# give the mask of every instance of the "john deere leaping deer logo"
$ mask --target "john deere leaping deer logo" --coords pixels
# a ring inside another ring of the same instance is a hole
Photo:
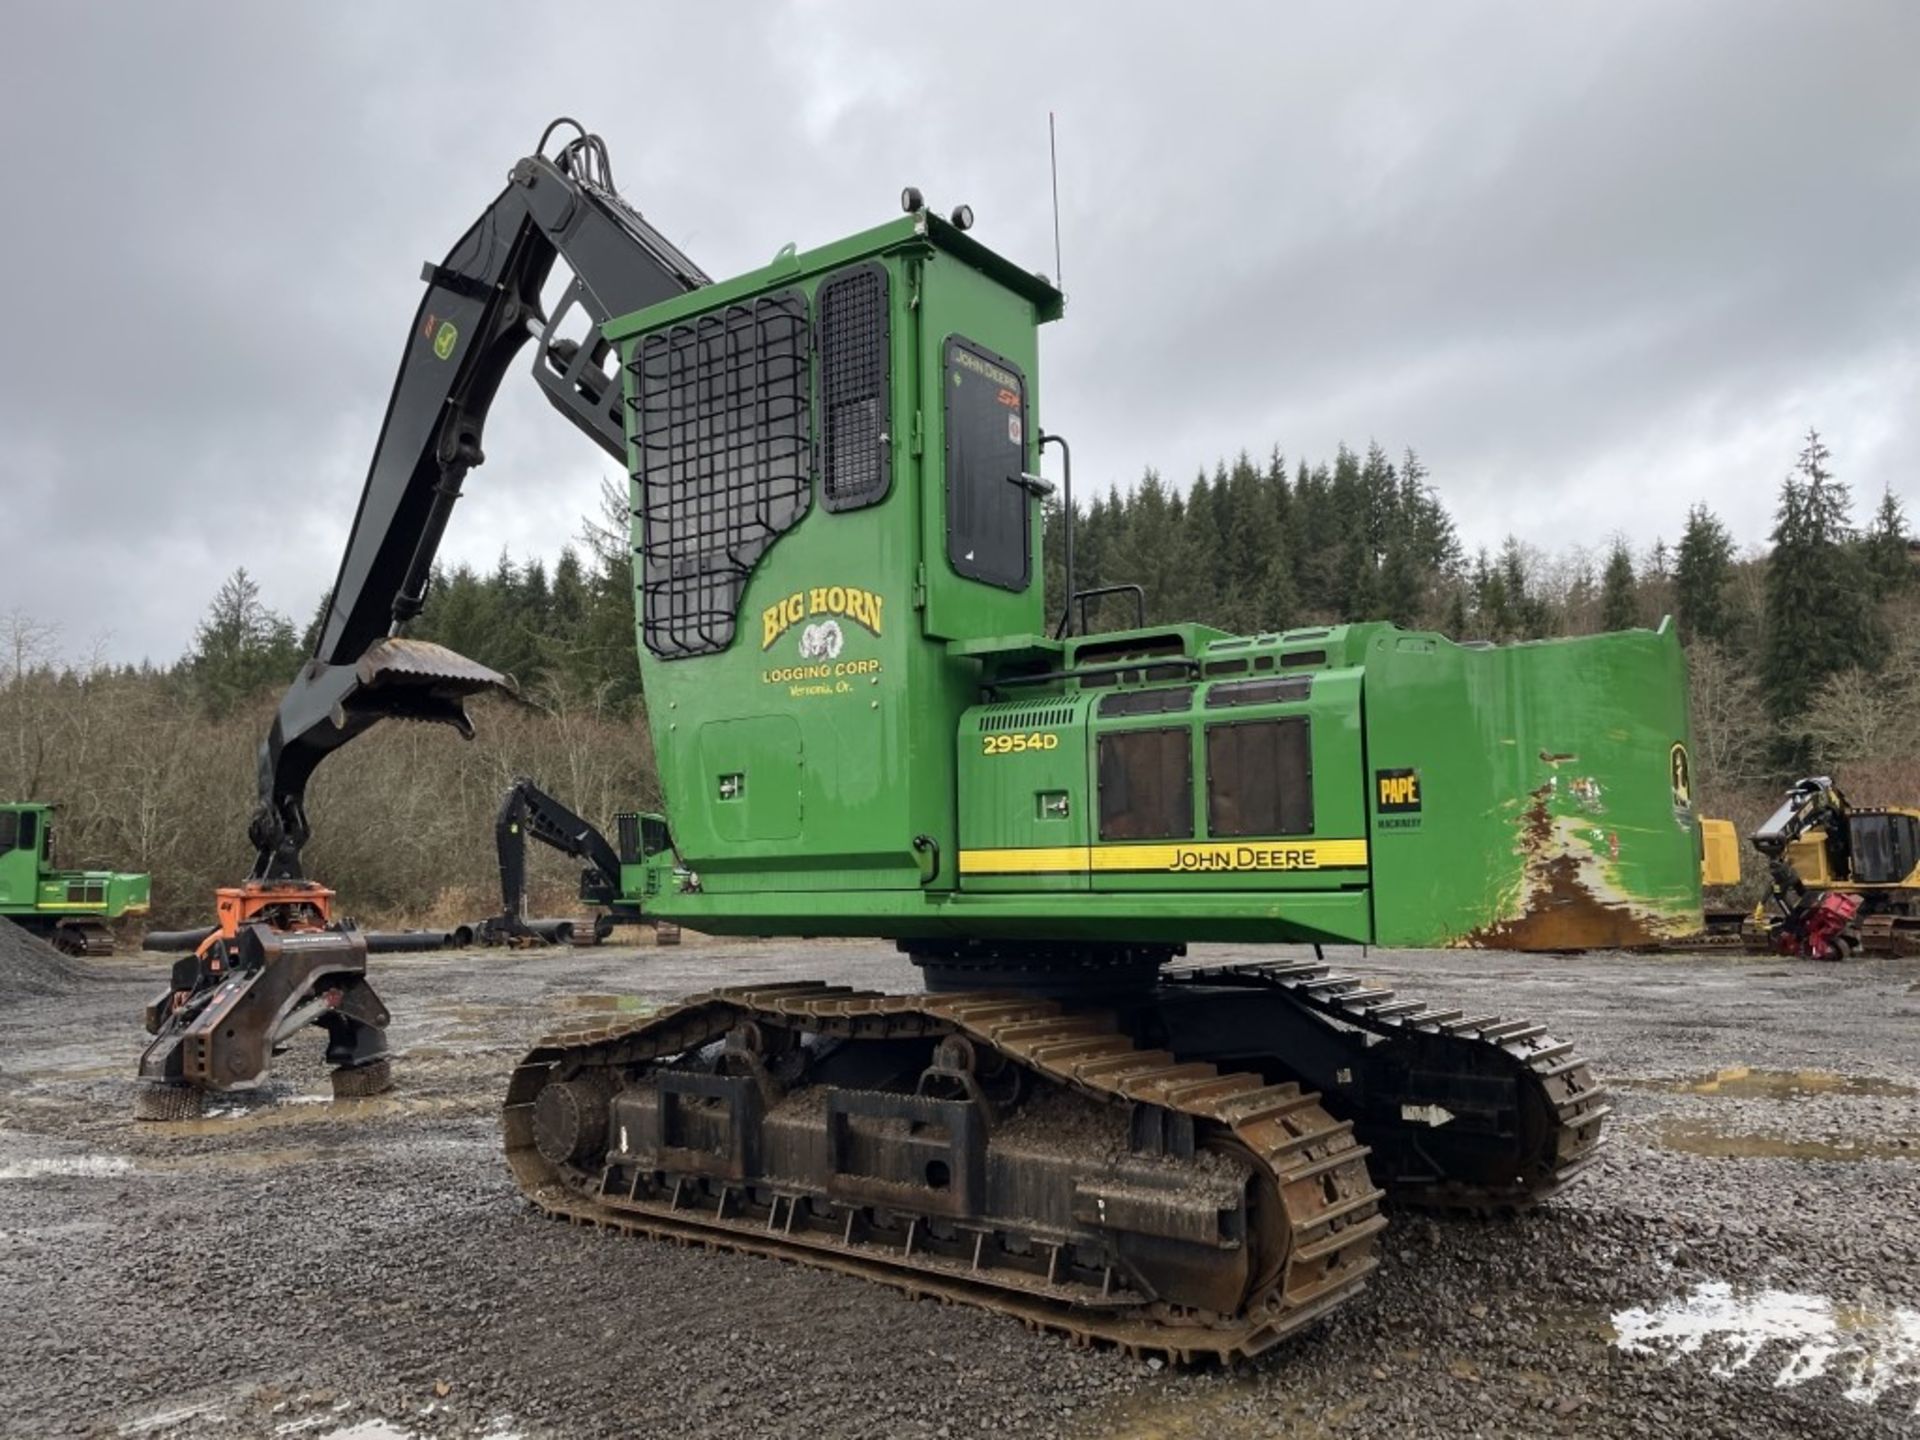
[[[421,337],[429,343],[435,356],[443,362],[451,357],[457,345],[459,334],[457,327],[450,321],[443,320],[433,313],[426,313],[420,328]]]
[[[794,592],[764,609],[762,651],[768,650],[792,627],[810,619],[800,636],[799,653],[803,659],[836,658],[845,644],[845,635],[838,621],[844,620],[860,626],[878,638],[883,628],[883,597],[862,587],[829,586]]]

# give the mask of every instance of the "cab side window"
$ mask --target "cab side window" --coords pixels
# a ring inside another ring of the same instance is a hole
[[[817,291],[818,323],[822,499],[828,512],[874,505],[885,498],[890,488],[892,444],[890,430],[890,336],[887,271],[871,262],[834,275]]]

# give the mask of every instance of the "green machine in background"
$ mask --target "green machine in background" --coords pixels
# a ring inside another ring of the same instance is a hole
[[[1044,968],[1057,946],[1151,948],[1201,940],[1565,949],[1650,943],[1700,928],[1699,833],[1686,780],[1687,713],[1682,653],[1670,628],[1492,648],[1372,623],[1241,637],[1187,624],[1057,638],[1042,605],[1037,327],[1062,313],[1059,293],[924,209],[891,224],[650,308],[607,327],[623,358],[629,412],[641,663],[669,813],[671,848],[625,858],[630,902],[712,933],[888,936],[941,972]]]
[[[27,803],[0,803],[0,917],[49,940],[70,955],[111,955],[114,940],[104,921],[147,913],[151,878],[143,874],[56,869],[52,849],[52,805]]]

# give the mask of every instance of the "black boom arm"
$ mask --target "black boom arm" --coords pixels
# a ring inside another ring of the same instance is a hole
[[[1826,864],[1833,873],[1847,874],[1851,872],[1850,837],[1848,824],[1849,802],[1828,776],[1797,780],[1775,812],[1748,838],[1767,860],[1773,885],[1772,896],[1791,917],[1811,893],[1789,857],[1790,846],[1809,832],[1818,829],[1825,831]]]
[[[531,838],[589,864],[583,876],[583,897],[607,906],[616,904],[621,890],[620,859],[613,846],[597,828],[536,785],[529,777],[516,779],[505,795],[496,822],[496,840],[503,910],[496,923],[509,935],[526,935],[526,840]]]
[[[440,646],[403,637],[404,626],[421,611],[443,531],[468,470],[484,462],[482,435],[487,414],[512,358],[529,338],[537,341],[533,373],[553,404],[610,455],[625,461],[620,385],[599,327],[606,320],[711,283],[702,271],[621,199],[614,187],[603,142],[570,120],[550,124],[534,154],[516,163],[501,194],[440,263],[424,267],[427,290],[416,313],[316,648],[285,694],[259,758],[259,801],[248,832],[256,848],[255,879],[300,878],[300,853],[310,834],[303,803],[308,780],[320,761],[386,716],[446,722],[471,736],[466,697],[490,689],[512,689],[510,679]],[[541,298],[557,259],[573,273],[550,318]],[[583,340],[564,338],[560,328],[577,309],[589,324]],[[549,157],[548,139],[566,127],[576,134]]]
[[[1796,782],[1781,805],[1749,838],[1756,849],[1771,859],[1782,856],[1790,845],[1807,832],[1847,813],[1848,806],[1845,798],[1829,778],[1823,776],[1806,778]]]

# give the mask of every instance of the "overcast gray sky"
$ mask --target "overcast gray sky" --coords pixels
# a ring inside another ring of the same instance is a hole
[[[1775,486],[1809,424],[1823,429],[1862,516],[1887,485],[1920,512],[1920,9],[1914,3],[1260,4],[943,5],[95,4],[9,0],[0,11],[0,90],[10,194],[0,244],[10,312],[0,339],[0,605],[58,623],[70,652],[106,635],[114,658],[175,659],[222,576],[244,563],[273,603],[303,622],[333,575],[428,258],[439,259],[555,113],[573,113],[607,137],[622,190],[711,273],[722,277],[886,219],[909,181],[942,208],[970,201],[981,239],[1035,269],[1053,269],[1045,115],[1059,113],[1067,320],[1044,336],[1044,423],[1072,437],[1082,488],[1132,482],[1150,465],[1178,482],[1238,448],[1328,458],[1339,441],[1419,449],[1471,546],[1517,535],[1548,548],[1677,535],[1690,501],[1711,502],[1746,544],[1764,537]],[[442,554],[451,560],[556,554],[592,503],[603,457],[511,376]]]

